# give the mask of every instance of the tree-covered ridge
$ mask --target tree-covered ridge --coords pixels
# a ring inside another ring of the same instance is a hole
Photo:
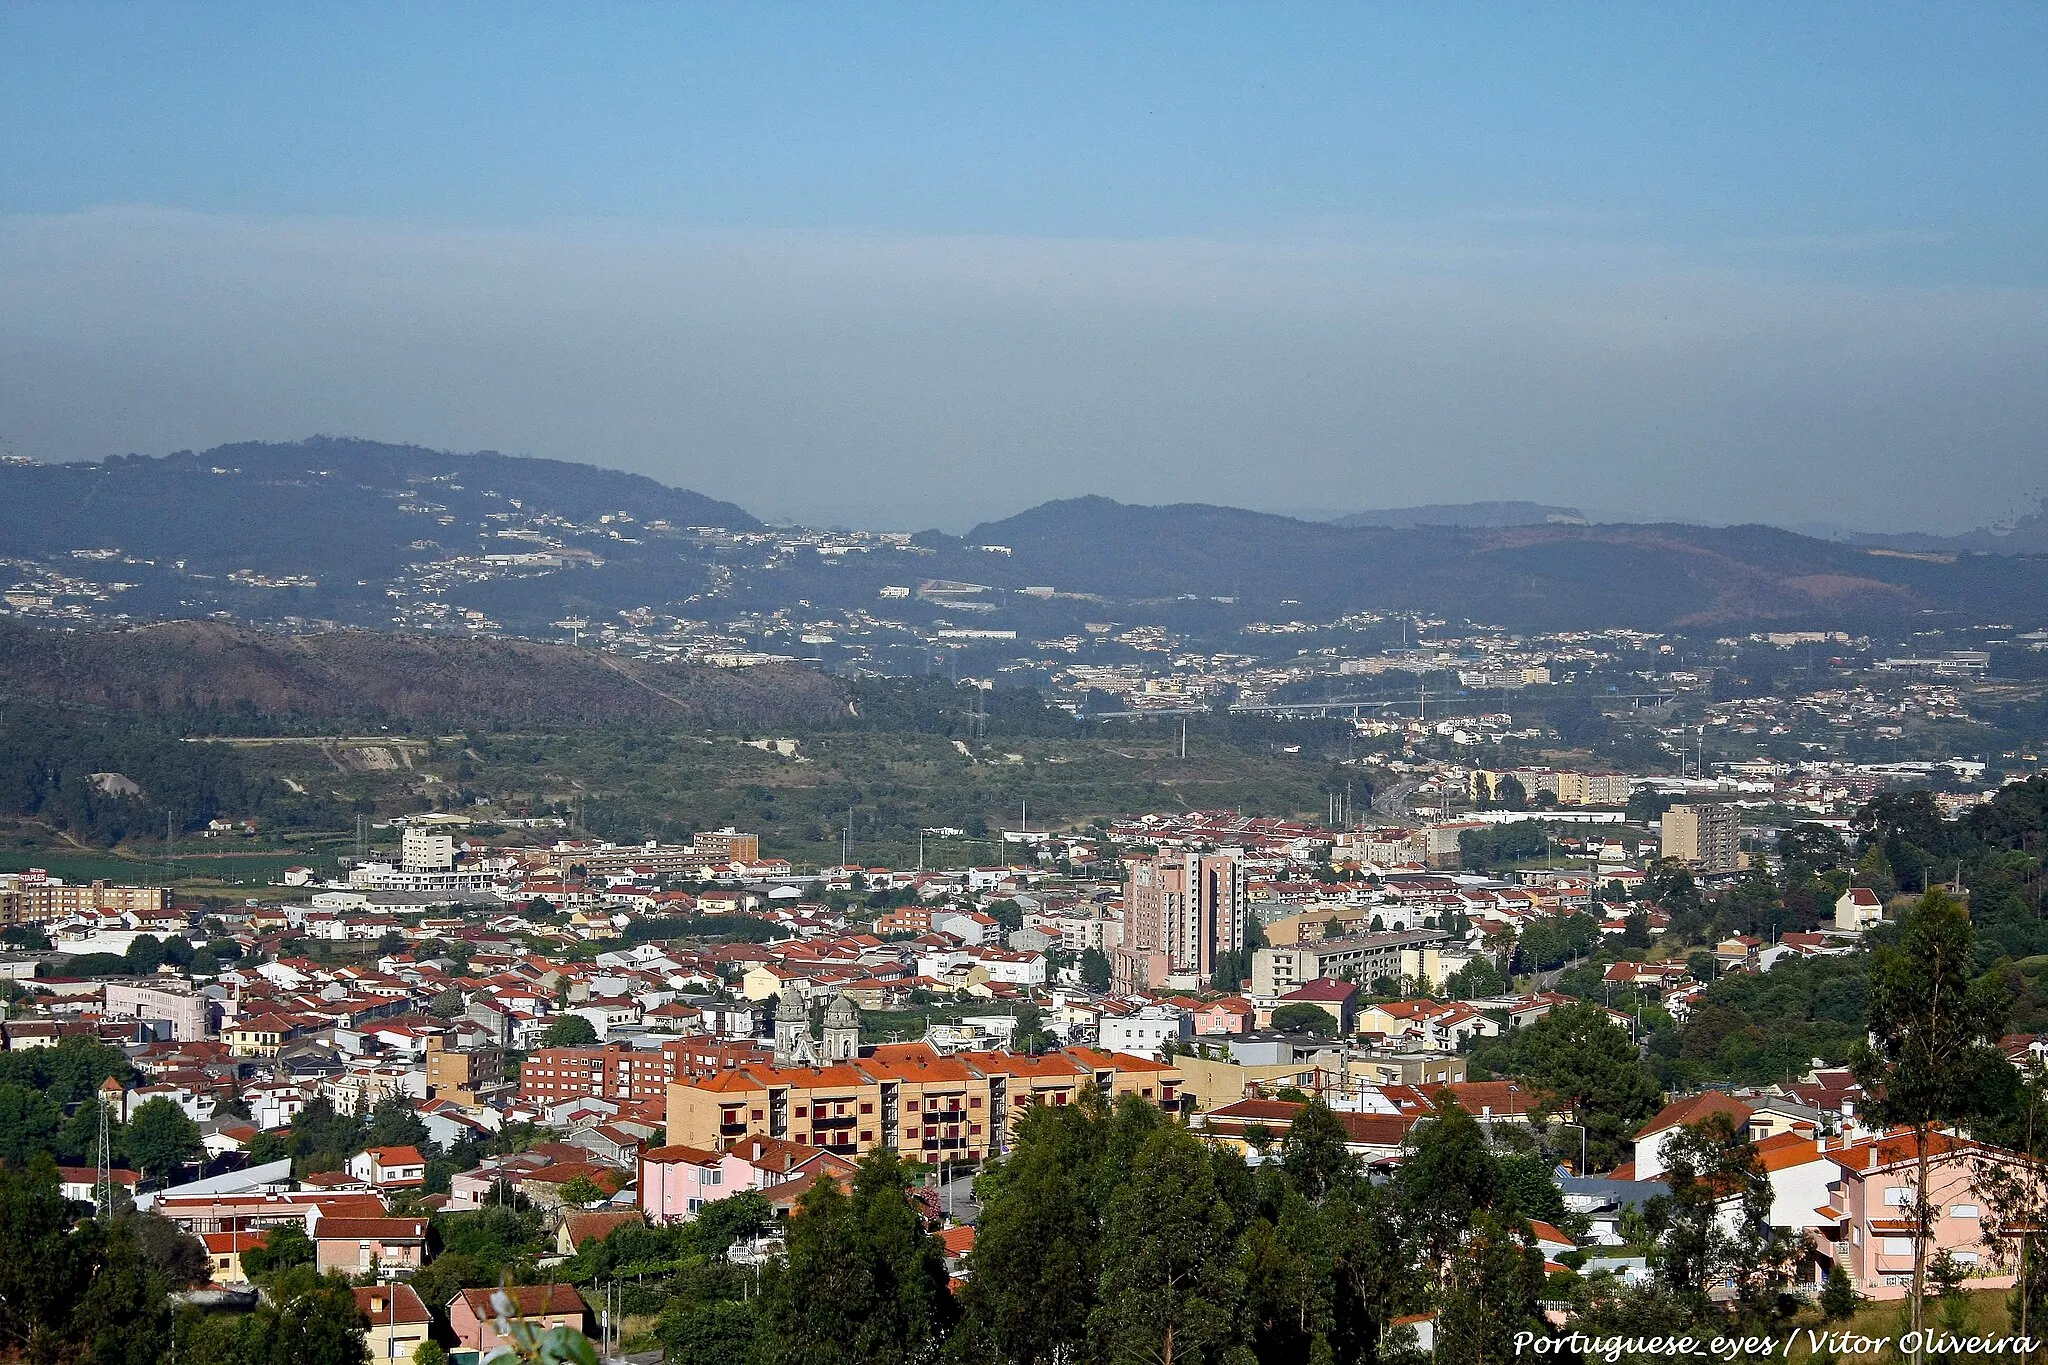
[[[62,632],[0,621],[0,689],[17,698],[132,712],[190,724],[211,721],[236,734],[258,716],[275,723],[355,724],[420,722],[443,727],[546,724],[578,726],[620,722],[747,726],[829,722],[849,714],[843,684],[807,668],[771,665],[739,670],[638,660],[532,641],[347,631],[285,635],[188,620],[107,632]]]
[[[226,745],[183,742],[174,734],[143,724],[119,723],[98,714],[16,704],[0,712],[0,814],[27,817],[80,841],[115,845],[132,835],[163,836],[167,813],[178,833],[203,828],[215,817],[253,818],[273,829],[334,828],[346,822],[345,807],[324,794],[293,791],[286,783],[252,773],[241,755]]]
[[[761,524],[742,508],[639,476],[584,464],[506,456],[493,452],[458,453],[344,438],[318,437],[296,443],[242,443],[160,457],[118,456],[99,463],[0,466],[0,541],[31,554],[105,545],[150,558],[186,560],[195,568],[221,572],[247,566],[356,578],[387,575],[415,553],[408,547],[435,518],[405,511],[395,495],[410,491],[468,525],[517,501],[533,510],[584,523],[625,508],[644,519],[745,530]]]

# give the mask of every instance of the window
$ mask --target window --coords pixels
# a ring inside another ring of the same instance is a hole
[[[916,1138],[920,1136],[920,1129],[916,1127],[912,1127],[907,1130],[907,1137],[912,1138]]]
[[[712,1168],[705,1171],[701,1183],[710,1186],[722,1186],[722,1168]]]
[[[807,1117],[807,1107],[802,1105],[797,1105],[794,1110],[795,1117]]]
[[[968,1107],[972,1109],[977,1109],[982,1107],[982,1099],[978,1096],[969,1098]]]
[[[1881,1239],[1880,1250],[1882,1255],[1894,1257],[1910,1257],[1913,1253],[1913,1239],[1908,1237],[1886,1237]]]
[[[1912,1203],[1912,1190],[1910,1186],[1893,1186],[1885,1189],[1884,1194],[1884,1202],[1887,1206],[1896,1207],[1906,1206]]]
[[[871,1130],[863,1130],[860,1135],[860,1140],[865,1143],[873,1141],[873,1134]]]
[[[1949,1217],[1961,1219],[1975,1219],[1980,1216],[1978,1206],[1971,1204],[1956,1204],[1949,1211]],[[1960,1255],[1956,1255],[1954,1259],[1960,1259]]]
[[[864,1102],[860,1104],[859,1112],[864,1115],[873,1113],[873,1106],[872,1102]]]

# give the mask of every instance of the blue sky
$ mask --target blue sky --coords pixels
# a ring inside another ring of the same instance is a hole
[[[2048,252],[2048,6],[1924,6],[148,6],[10,3],[0,15],[0,447],[58,459],[330,431],[596,460],[700,486],[774,516],[953,525],[1074,492],[1345,510],[1410,501],[1532,496],[1646,515],[1960,527],[2005,515],[2043,491]],[[1697,466],[1720,455],[1736,478],[1702,491]]]

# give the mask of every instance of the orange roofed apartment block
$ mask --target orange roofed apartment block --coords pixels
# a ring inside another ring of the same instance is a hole
[[[1856,1291],[1877,1300],[1899,1299],[1909,1293],[1914,1255],[1917,1149],[1912,1132],[1902,1129],[1877,1137],[1825,1150],[1839,1177],[1828,1186],[1829,1203],[1819,1210],[1821,1252],[1843,1267]],[[1970,1289],[2009,1289],[2015,1282],[2016,1248],[1986,1234],[1981,1179],[1985,1166],[2017,1167],[2028,1160],[2018,1154],[1938,1131],[1930,1138],[1926,1261],[1946,1253],[1966,1277]]]
[[[739,1066],[712,1076],[675,1081],[668,1087],[668,1144],[718,1150],[750,1137],[768,1137],[854,1156],[882,1147],[927,1160],[977,1160],[1005,1151],[1024,1108],[1033,1103],[1068,1105],[1090,1084],[1112,1097],[1127,1093],[1173,1111],[1179,1109],[1183,1082],[1177,1067],[1145,1059],[1081,1048],[1035,1056],[1003,1053],[965,1053],[949,1057],[922,1043],[882,1045],[856,1060],[815,1067]]]

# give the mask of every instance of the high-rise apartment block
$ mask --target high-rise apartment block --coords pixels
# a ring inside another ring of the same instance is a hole
[[[1247,905],[1243,864],[1237,850],[1209,853],[1165,853],[1133,863],[1126,888],[1123,942],[1114,957],[1115,983],[1120,990],[1138,990],[1164,984],[1169,975],[1193,975],[1204,981],[1213,975],[1223,954],[1239,951],[1245,944]]]
[[[401,834],[401,869],[407,872],[435,872],[452,870],[455,860],[455,843],[451,835],[430,829],[407,826]]]
[[[1739,826],[1736,808],[1723,804],[1672,805],[1662,816],[1660,835],[1660,853],[1662,857],[1681,861],[1697,872],[1712,874],[1736,871],[1739,865]]]

